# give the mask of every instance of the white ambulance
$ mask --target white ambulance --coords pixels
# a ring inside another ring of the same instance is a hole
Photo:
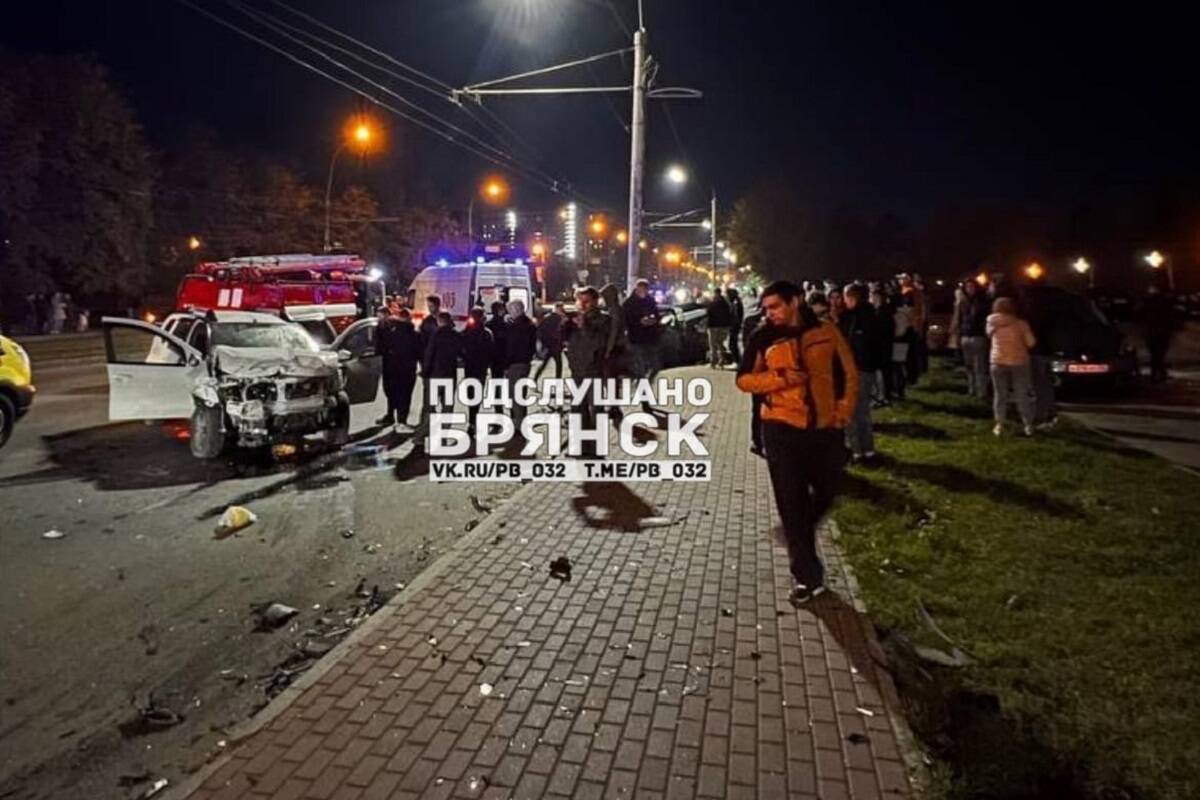
[[[520,257],[507,257],[498,245],[486,245],[483,254],[476,256],[474,261],[462,263],[439,262],[421,271],[413,281],[408,292],[408,298],[414,321],[418,324],[427,314],[426,299],[433,294],[441,298],[441,311],[452,314],[457,329],[464,327],[471,308],[480,304],[489,314],[492,302],[522,301],[532,317],[535,297],[528,261]],[[495,248],[496,252],[489,252],[490,248]]]

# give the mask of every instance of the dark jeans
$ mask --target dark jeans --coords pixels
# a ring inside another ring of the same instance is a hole
[[[740,342],[741,324],[736,324],[730,328],[729,337],[729,350],[731,354],[732,363],[736,365],[740,363],[741,359],[740,350]]]
[[[1165,381],[1168,377],[1166,358],[1172,337],[1171,333],[1154,332],[1146,335],[1146,342],[1150,355],[1151,380],[1156,382]]]
[[[631,343],[630,347],[633,363],[633,368],[636,378],[652,380],[661,369],[661,360],[658,342],[647,342],[643,343]]]
[[[920,338],[914,335],[910,340],[905,365],[905,379],[908,385],[915,385],[918,381],[921,375],[921,345]]]
[[[515,389],[518,381],[530,376],[531,363],[516,363],[508,365],[505,374],[510,390],[515,398]],[[517,403],[514,400],[511,404],[511,414],[513,422],[518,432],[524,419],[527,414],[528,408]]]
[[[891,385],[889,388],[889,396],[893,397],[902,401],[905,397],[907,365],[903,362],[893,362],[891,366]]]
[[[860,384],[852,419],[846,429],[846,436],[847,442],[854,455],[860,457],[874,452],[873,426],[871,417],[872,401],[875,379],[875,371],[867,370],[860,370]]]
[[[474,432],[477,428],[477,418],[483,404],[481,399],[481,403],[467,406],[468,422],[468,429]],[[464,378],[478,380],[486,390],[487,378],[487,369],[477,373],[464,373]]]
[[[539,380],[548,365],[553,361],[555,368],[555,378],[560,379],[563,377],[563,368],[562,363],[563,353],[560,349],[553,351],[547,351],[542,361],[533,376],[534,380]]]
[[[800,429],[780,422],[765,421],[762,428],[773,491],[786,536],[791,573],[796,581],[810,588],[824,584],[824,568],[816,549],[816,530],[821,518],[830,510],[839,486],[846,460],[843,430],[835,429]]]

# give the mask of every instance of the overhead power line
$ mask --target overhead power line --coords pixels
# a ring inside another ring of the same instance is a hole
[[[292,42],[301,46],[332,64],[400,102],[415,112],[422,114],[508,162],[514,167],[521,166],[512,155],[460,127],[448,122],[418,105],[409,99],[341,62],[309,43],[293,35],[269,20],[263,14],[247,7],[238,0],[226,0],[226,3]],[[538,168],[522,167],[539,175],[544,179],[556,184],[560,182],[558,178]]]
[[[569,192],[590,205],[595,204],[576,191],[570,190],[567,182],[543,174],[520,163],[509,154],[484,143],[486,149],[481,149],[456,137],[450,133],[407,112],[363,89],[315,65],[282,47],[198,5],[190,0],[177,1],[222,26],[281,55],[296,64],[364,98],[373,104],[434,134],[446,141],[505,169],[510,169],[535,183],[556,193]],[[361,75],[348,67],[342,68],[362,79]],[[491,153],[488,149],[496,151],[499,155]],[[383,87],[389,94],[396,94]]]

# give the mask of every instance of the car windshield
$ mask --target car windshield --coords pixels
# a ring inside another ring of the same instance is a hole
[[[255,347],[293,350],[318,351],[318,347],[310,335],[298,325],[292,324],[229,323],[219,323],[211,326],[211,344],[238,347]]]

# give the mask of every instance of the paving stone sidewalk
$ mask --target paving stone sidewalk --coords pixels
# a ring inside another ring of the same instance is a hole
[[[717,391],[703,438],[712,451],[714,479],[709,483],[529,484],[256,718],[226,756],[172,795],[199,800],[245,798],[616,798],[899,798],[913,795],[901,747],[908,734],[895,721],[895,688],[871,656],[879,652],[829,535],[822,541],[836,594],[798,612],[785,601],[789,583],[785,553],[768,532],[776,523],[765,462],[748,453],[747,402],[733,387],[732,374],[696,370],[684,375],[712,377]],[[574,564],[569,582],[551,578],[547,563],[563,554]]]

